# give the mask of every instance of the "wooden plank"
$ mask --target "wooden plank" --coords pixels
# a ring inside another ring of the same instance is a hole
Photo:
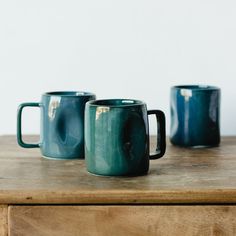
[[[7,236],[8,234],[8,206],[6,205],[0,205],[0,236]]]
[[[236,236],[236,206],[11,206],[9,213],[9,228],[10,236],[55,236],[70,236],[74,235],[93,236],[107,235],[122,236],[126,235],[141,236],[145,235],[152,236],[189,235],[187,236],[196,235],[206,236],[215,235],[219,235]]]
[[[44,190],[24,191],[16,190],[18,191],[6,191],[4,192],[0,190],[0,202],[3,204],[231,204],[235,204],[236,200],[236,190],[204,190],[206,191],[198,190],[191,191],[181,190],[166,191],[164,190],[157,191],[135,190],[93,190],[75,190],[71,189],[69,190],[62,190],[48,191]]]
[[[180,148],[169,144],[167,146],[167,151],[163,159],[151,161],[148,175],[136,177],[104,177],[94,176],[86,172],[84,160],[50,160],[42,158],[38,149],[23,149],[16,144],[16,140],[14,136],[1,136],[0,141],[0,204],[43,204],[47,203],[52,204],[62,204],[117,203],[185,203],[236,203],[236,137],[223,137],[220,146],[215,148],[195,149]],[[39,138],[34,137],[35,141]]]

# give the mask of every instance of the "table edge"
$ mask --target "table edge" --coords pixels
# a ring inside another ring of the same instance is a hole
[[[157,191],[149,190],[151,191],[135,190],[67,190],[69,191],[61,190],[53,190],[48,191],[42,190],[0,190],[0,204],[236,204],[236,189],[223,189],[206,190],[202,189],[186,190],[169,190],[168,191],[162,190]]]

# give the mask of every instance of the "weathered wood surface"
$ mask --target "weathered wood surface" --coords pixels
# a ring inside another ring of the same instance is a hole
[[[7,236],[8,234],[8,207],[5,205],[0,205],[0,236]]]
[[[9,228],[10,236],[72,236],[72,235],[95,236],[111,235],[118,236],[141,236],[146,235],[151,236],[190,235],[213,236],[219,235],[236,236],[236,206],[215,206],[210,206],[11,206],[9,213]]]
[[[86,172],[84,160],[49,160],[41,157],[39,149],[23,149],[16,144],[16,138],[13,136],[1,136],[0,141],[0,204],[71,204],[110,203],[114,204],[119,203],[177,203],[236,203],[236,137],[223,137],[220,147],[201,149],[189,149],[176,147],[168,144],[166,153],[164,158],[155,161],[151,161],[149,174],[145,176],[116,178],[118,177],[104,177],[94,176]]]

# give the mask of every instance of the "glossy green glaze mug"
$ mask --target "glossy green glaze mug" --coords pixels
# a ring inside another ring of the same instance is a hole
[[[58,91],[56,92],[47,92],[42,95],[41,102],[37,103],[23,103],[19,105],[17,117],[17,141],[20,146],[26,148],[40,148],[42,155],[47,158],[58,159],[63,159],[84,158],[84,111],[86,102],[96,98],[95,94],[87,92],[75,91]],[[21,125],[22,119],[22,112],[25,107],[39,107],[41,111],[40,139],[40,143],[34,144],[27,143],[23,142]]]
[[[165,124],[165,116],[163,112],[159,110],[155,110],[147,111],[146,104],[141,101],[129,99],[109,99],[105,100],[96,100],[87,102],[85,109],[85,159],[88,172],[99,175],[112,176],[134,176],[147,174],[149,167],[149,160],[161,158],[164,155],[166,147]],[[149,150],[149,130],[148,115],[152,115],[156,115],[158,131],[157,140],[157,146],[155,154],[150,155]]]
[[[179,85],[171,87],[171,125],[170,140],[172,144],[180,146],[189,147],[211,147],[218,146],[220,142],[220,103],[221,91],[219,87],[206,85]]]

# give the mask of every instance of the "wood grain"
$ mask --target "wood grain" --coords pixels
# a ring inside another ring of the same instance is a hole
[[[145,236],[143,235],[154,236],[190,235],[213,236],[236,236],[236,206],[10,206],[10,236],[61,236],[70,236],[74,235],[93,236],[102,236],[106,235],[121,236]]]
[[[7,236],[8,234],[8,218],[7,220],[8,214],[8,207],[5,205],[0,205],[0,236]]]
[[[131,204],[146,203],[150,204],[155,203],[171,203],[175,204],[182,203],[236,203],[236,137],[223,137],[220,146],[215,148],[195,149],[180,148],[169,144],[167,146],[167,151],[164,158],[150,162],[150,170],[148,175],[135,177],[122,177],[124,178],[94,176],[86,172],[84,160],[49,160],[41,157],[39,149],[24,149],[18,146],[14,136],[1,136],[0,141],[0,204],[81,204],[126,203]],[[27,138],[37,140],[39,137],[29,137]]]

